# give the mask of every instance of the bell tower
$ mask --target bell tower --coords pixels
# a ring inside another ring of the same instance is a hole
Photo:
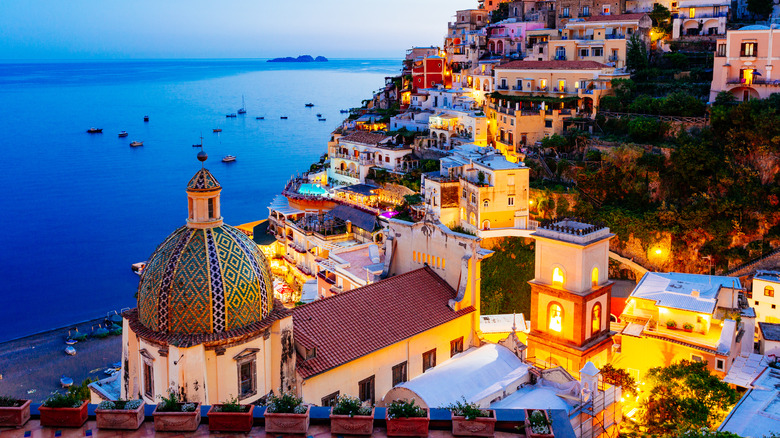
[[[611,352],[612,336],[609,319],[612,282],[608,278],[608,263],[609,241],[614,236],[607,227],[570,219],[564,219],[540,225],[532,235],[536,239],[535,254],[535,278],[529,282],[531,289],[531,331],[528,337],[528,358],[549,366],[561,365],[569,371],[578,372],[590,359],[598,365],[607,364]]]

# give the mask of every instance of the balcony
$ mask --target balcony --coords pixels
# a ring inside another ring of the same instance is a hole
[[[497,85],[496,88],[498,90],[508,91],[509,90],[509,86],[504,84],[499,84],[501,85]]]
[[[735,78],[731,79],[728,79],[726,83],[728,85],[754,86],[780,87],[780,80],[774,80],[754,79],[750,82],[746,82],[743,78]]]
[[[609,35],[605,35],[605,39],[610,40],[620,39],[624,39],[627,37],[623,34],[607,34]]]
[[[554,60],[559,61],[566,61],[567,59],[565,54],[556,54],[554,58]]]
[[[716,13],[696,13],[694,17],[690,17],[685,14],[679,14],[677,18],[682,19],[689,19],[712,18],[725,18],[728,16],[728,12],[718,12]]]
[[[334,169],[334,172],[339,175],[345,176],[357,179],[359,179],[359,174],[355,172],[351,172],[347,170]]]
[[[617,62],[619,59],[620,58],[616,55],[612,55],[608,57],[608,61],[613,62]]]

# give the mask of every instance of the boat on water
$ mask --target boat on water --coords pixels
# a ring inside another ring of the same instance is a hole
[[[264,117],[260,116],[262,117],[256,117],[256,120],[264,120]]]
[[[149,117],[150,116],[146,115],[144,117],[144,122],[149,122]]]
[[[123,137],[127,137],[129,134],[125,131],[120,131],[122,132],[118,133],[118,137],[123,138]]]
[[[226,156],[222,158],[222,162],[232,162],[236,161],[236,156],[230,155],[226,155]]]
[[[72,345],[71,347],[70,345],[65,348],[65,353],[72,356],[76,355],[76,350]]]
[[[236,113],[232,113],[230,114],[226,114],[226,118],[236,118],[237,116],[237,114]]]
[[[349,110],[345,110],[344,109],[340,110],[340,113],[349,113]]]
[[[304,104],[306,105],[304,106],[309,108],[314,106],[314,104],[312,103],[311,103]]]
[[[102,133],[103,129],[102,128],[98,128],[92,127],[87,130],[87,133]]]
[[[246,114],[245,104],[244,100],[244,96],[242,94],[242,104],[241,108],[237,110],[237,113],[240,114]]]
[[[147,262],[145,261],[141,262],[135,263],[131,265],[131,270],[138,275],[142,275],[143,271],[145,268]]]
[[[143,142],[141,141],[134,141],[130,143],[131,148],[132,147],[138,147],[143,146]]]
[[[318,121],[326,121],[326,118],[318,118]]]
[[[219,133],[222,132],[222,129],[220,128],[217,128],[213,129],[214,134],[215,133]]]
[[[321,119],[322,115],[321,113],[317,113],[316,115],[319,119],[320,117]]]
[[[62,375],[60,379],[60,383],[63,388],[67,388],[73,385],[73,379],[64,375]]]
[[[283,116],[279,117],[283,120],[285,120],[289,118],[286,116]]]

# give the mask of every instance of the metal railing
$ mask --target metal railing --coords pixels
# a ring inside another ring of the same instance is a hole
[[[347,170],[334,169],[334,172],[337,174],[353,178],[359,179],[359,174],[355,172],[345,171]]]

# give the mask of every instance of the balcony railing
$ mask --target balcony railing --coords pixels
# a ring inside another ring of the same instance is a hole
[[[688,19],[711,18],[719,18],[724,17],[724,18],[728,16],[728,12],[719,12],[717,13],[707,13],[699,14],[701,13],[696,13],[694,17],[688,17],[688,15],[684,14],[679,14],[677,18],[682,19]]]
[[[611,62],[617,62],[619,59],[620,58],[616,55],[612,55],[607,59]]]
[[[351,172],[346,170],[334,169],[334,172],[337,174],[353,178],[359,179],[359,174],[355,172]]]
[[[609,35],[605,35],[605,39],[609,40],[618,39],[624,39],[627,37],[623,34],[607,34]]]
[[[733,78],[735,79],[730,79],[725,82],[729,85],[737,85],[752,86],[756,85],[763,86],[771,86],[780,87],[780,80],[775,80],[753,79],[752,81],[748,82],[741,78]]]
[[[500,84],[496,86],[497,91],[498,90],[502,90],[506,91],[509,90],[509,86],[508,85]]]
[[[564,54],[556,54],[554,60],[559,61],[565,61],[566,59],[566,55]]]
[[[511,89],[514,91],[523,91],[522,87],[520,86],[513,86]]]

